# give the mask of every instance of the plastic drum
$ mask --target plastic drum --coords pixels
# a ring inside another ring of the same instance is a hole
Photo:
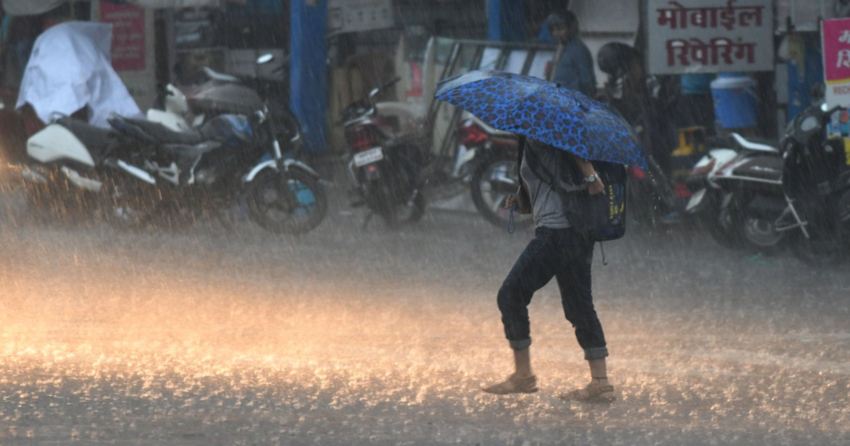
[[[720,127],[727,129],[748,128],[757,126],[757,100],[755,92],[755,83],[751,78],[744,76],[721,76],[711,82],[711,88],[716,118]]]

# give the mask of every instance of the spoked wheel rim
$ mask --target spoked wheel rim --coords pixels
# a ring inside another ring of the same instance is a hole
[[[256,222],[266,229],[276,233],[301,233],[311,230],[320,223],[326,210],[326,199],[319,183],[313,178],[300,172],[291,171],[286,173],[269,172],[254,180],[250,203],[251,212]]]
[[[837,238],[820,234],[814,233],[810,230],[809,238],[800,232],[795,241],[793,250],[798,259],[809,265],[818,267],[835,265],[841,263],[846,257],[845,248]]]
[[[515,194],[518,188],[519,180],[516,176],[516,160],[500,159],[486,164],[478,175],[474,176],[473,193],[473,198],[480,210],[488,220],[497,225],[502,225],[510,221],[511,210],[505,208],[505,202],[508,196]],[[519,226],[530,224],[531,216],[514,213],[514,222]]]
[[[760,248],[771,248],[777,246],[783,239],[786,234],[777,231],[775,225],[770,220],[753,217],[746,217],[743,223],[743,234],[747,241]]]

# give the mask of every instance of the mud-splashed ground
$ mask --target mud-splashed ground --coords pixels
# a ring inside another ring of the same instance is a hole
[[[14,205],[0,203],[0,444],[256,445],[445,444],[581,444],[664,445],[699,444],[850,445],[850,267],[817,272],[786,256],[756,257],[719,248],[699,232],[679,228],[667,234],[633,230],[627,240],[606,245],[609,267],[595,262],[595,296],[612,354],[610,365],[619,400],[609,406],[561,402],[557,394],[584,384],[587,375],[581,352],[563,315],[555,286],[546,287],[532,302],[533,359],[542,388],[539,394],[498,398],[477,391],[482,384],[504,377],[510,370],[510,354],[502,335],[494,293],[530,233],[507,235],[473,215],[433,212],[418,226],[388,233],[378,223],[362,232],[360,215],[339,215],[337,205],[319,230],[300,238],[275,237],[245,224],[233,235],[208,224],[175,234],[126,233],[99,226],[61,226],[36,223]]]

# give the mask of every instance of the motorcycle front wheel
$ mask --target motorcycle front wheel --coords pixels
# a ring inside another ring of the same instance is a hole
[[[517,169],[515,157],[503,156],[490,158],[480,164],[473,173],[470,185],[471,196],[474,204],[479,213],[489,222],[501,228],[506,228],[510,224],[511,211],[504,206],[507,197],[517,192],[519,181],[516,174]],[[514,228],[528,228],[532,223],[531,216],[514,213]]]
[[[261,227],[276,234],[301,234],[311,231],[323,221],[327,211],[327,192],[316,177],[297,169],[291,169],[284,172],[265,170],[249,183],[246,193],[250,218]]]
[[[846,246],[836,237],[824,233],[814,232],[810,229],[808,238],[800,231],[795,235],[792,245],[792,250],[795,256],[802,262],[810,266],[819,268],[834,266],[843,262],[846,258]]]

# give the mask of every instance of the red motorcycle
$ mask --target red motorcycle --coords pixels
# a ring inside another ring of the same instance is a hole
[[[455,176],[468,178],[472,200],[477,210],[486,220],[499,227],[504,227],[509,224],[512,212],[504,207],[506,197],[517,192],[519,181],[517,159],[517,138],[513,133],[500,131],[487,125],[476,117],[469,115],[469,117],[460,121],[457,131],[459,147],[455,167]],[[514,214],[513,221],[514,227],[525,227],[531,224],[531,216]]]

